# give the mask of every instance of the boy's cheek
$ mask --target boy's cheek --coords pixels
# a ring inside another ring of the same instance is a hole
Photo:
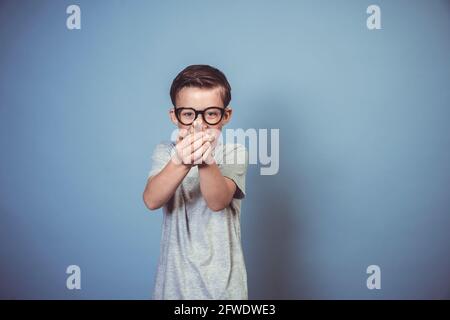
[[[179,123],[178,125],[178,129],[181,130],[185,130],[189,131],[189,130],[191,126],[186,126]]]

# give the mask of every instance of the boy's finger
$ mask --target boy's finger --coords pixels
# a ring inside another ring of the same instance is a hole
[[[206,140],[210,142],[213,142],[215,140],[215,136],[210,134],[206,134]]]
[[[193,153],[201,147],[205,142],[205,140],[200,137],[201,138],[198,138],[191,143],[184,147],[184,150],[186,150],[191,154]]]
[[[210,146],[209,142],[205,142],[207,143],[201,144],[203,145],[192,154],[192,163],[195,164],[199,164],[203,163],[203,156]]]
[[[194,142],[198,140],[203,138],[204,134],[205,133],[199,132],[201,133],[190,134],[185,137],[181,142],[181,147],[184,148],[188,146]]]
[[[180,130],[177,137],[177,143],[178,143],[184,139],[187,135],[188,134],[188,130],[184,129],[180,129]]]
[[[212,148],[210,143],[208,141],[207,146],[208,146],[206,150],[203,154],[202,158],[203,162],[206,162],[212,151]]]
[[[185,138],[189,133],[187,129],[180,129],[179,132],[178,137],[183,138]]]

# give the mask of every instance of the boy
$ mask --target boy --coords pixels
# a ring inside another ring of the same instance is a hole
[[[162,207],[164,215],[160,254],[153,297],[155,299],[248,299],[247,286],[247,276],[241,243],[240,228],[240,212],[241,200],[245,195],[245,178],[248,162],[248,155],[245,147],[239,144],[222,144],[219,139],[222,127],[230,121],[232,113],[229,103],[231,99],[231,88],[224,74],[219,70],[207,65],[191,65],[181,71],[173,81],[170,91],[171,99],[174,107],[169,110],[170,119],[180,129],[176,142],[162,143],[156,146],[152,158],[152,165],[142,199],[151,211]]]

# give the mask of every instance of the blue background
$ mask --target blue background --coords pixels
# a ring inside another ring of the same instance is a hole
[[[210,64],[224,71],[232,86],[234,117],[229,128],[280,128],[280,172],[273,176],[261,176],[257,165],[250,166],[247,177],[247,196],[242,205],[242,238],[248,273],[249,298],[254,299],[337,299],[450,298],[450,125],[450,3],[446,1],[216,1],[196,0],[192,1],[1,1],[0,15],[0,298],[100,299],[117,298],[151,298],[159,252],[162,211],[149,212],[141,201],[153,148],[159,141],[167,139],[174,128],[168,117],[170,83],[179,71],[191,64]],[[382,30],[371,31],[366,28],[367,7],[374,3],[381,7]],[[66,7],[72,3],[81,6],[81,30],[66,29]],[[81,267],[81,290],[66,290],[66,268],[73,263]],[[381,290],[366,289],[366,267],[372,264],[381,266]]]

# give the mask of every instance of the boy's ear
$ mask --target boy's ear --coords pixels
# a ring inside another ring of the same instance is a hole
[[[172,106],[169,110],[169,116],[172,122],[177,126],[178,126],[178,121],[176,117],[174,108]]]
[[[223,118],[223,125],[227,124],[231,119],[232,115],[232,111],[231,106],[229,106],[225,108],[225,110]]]

